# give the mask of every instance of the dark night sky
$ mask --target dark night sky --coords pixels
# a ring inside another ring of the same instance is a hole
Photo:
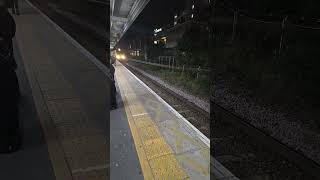
[[[150,0],[149,4],[148,4],[132,25],[120,42],[120,44],[126,43],[127,40],[131,38],[153,33],[153,29],[158,28],[159,28],[170,23],[173,23],[173,19],[174,15],[176,12],[180,12],[185,8],[186,0]]]

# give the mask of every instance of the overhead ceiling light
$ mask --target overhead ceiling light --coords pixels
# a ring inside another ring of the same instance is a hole
[[[157,33],[162,31],[162,28],[158,28],[160,29],[155,29],[154,32]]]

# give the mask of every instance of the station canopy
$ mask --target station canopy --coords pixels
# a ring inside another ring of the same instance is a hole
[[[110,3],[111,16],[110,21],[111,21],[110,32],[110,49],[113,49],[129,28],[144,8],[149,2],[151,0],[111,0]]]

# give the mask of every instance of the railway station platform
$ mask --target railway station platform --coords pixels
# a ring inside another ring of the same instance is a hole
[[[111,117],[111,140],[110,144],[111,150],[111,179],[125,179],[125,172],[128,166],[134,167],[137,171],[141,171],[140,176],[134,172],[131,174],[136,174],[135,179],[172,179],[210,179],[210,140],[206,137],[156,94],[146,85],[133,74],[121,63],[117,62],[115,69],[115,74],[120,102],[120,107],[117,111],[113,111]],[[118,154],[122,152],[126,148],[126,153],[134,156],[135,161],[119,161],[118,157],[122,156]],[[129,140],[120,140],[113,139],[120,136],[113,136],[113,131],[121,132],[126,135],[121,138]],[[124,141],[128,145],[121,145]],[[120,113],[122,118],[118,118]],[[119,126],[121,123],[123,127]]]
[[[18,73],[22,94],[22,104],[20,110],[23,138],[23,147],[20,151],[10,154],[0,154],[0,179],[5,179],[60,180],[96,180],[107,179],[108,173],[109,136],[107,124],[109,115],[109,94],[110,80],[107,75],[107,69],[92,55],[82,47],[52,21],[27,1],[19,1],[21,16],[14,16],[17,28],[14,44],[14,53],[19,66]]]
[[[115,76],[117,87],[117,97],[119,109],[111,111],[110,126],[111,135],[110,146],[110,169],[111,179],[130,179],[134,180],[151,179],[198,179],[229,180],[240,180],[215,159],[210,156],[210,140],[206,137],[168,104],[121,63],[117,62],[115,66]]]

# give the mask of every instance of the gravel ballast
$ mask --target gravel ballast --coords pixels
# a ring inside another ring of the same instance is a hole
[[[273,137],[292,148],[303,153],[306,156],[320,164],[320,134],[310,128],[304,124],[302,122],[292,118],[290,118],[289,113],[284,111],[280,109],[281,107],[264,106],[256,103],[256,101],[252,98],[250,96],[248,92],[242,89],[240,89],[238,94],[234,94],[230,89],[230,86],[223,82],[217,82],[213,84],[212,92],[214,101],[221,106],[226,109],[234,113],[238,116],[246,120],[257,128],[263,130]]]
[[[208,113],[210,113],[210,107],[209,100],[207,101],[205,101],[185,91],[180,88],[174,86],[166,82],[158,77],[152,75],[148,73],[147,73],[139,68],[136,67],[129,64],[127,65],[139,72],[151,79],[155,81],[166,88],[178,94],[190,102],[194,104]]]

